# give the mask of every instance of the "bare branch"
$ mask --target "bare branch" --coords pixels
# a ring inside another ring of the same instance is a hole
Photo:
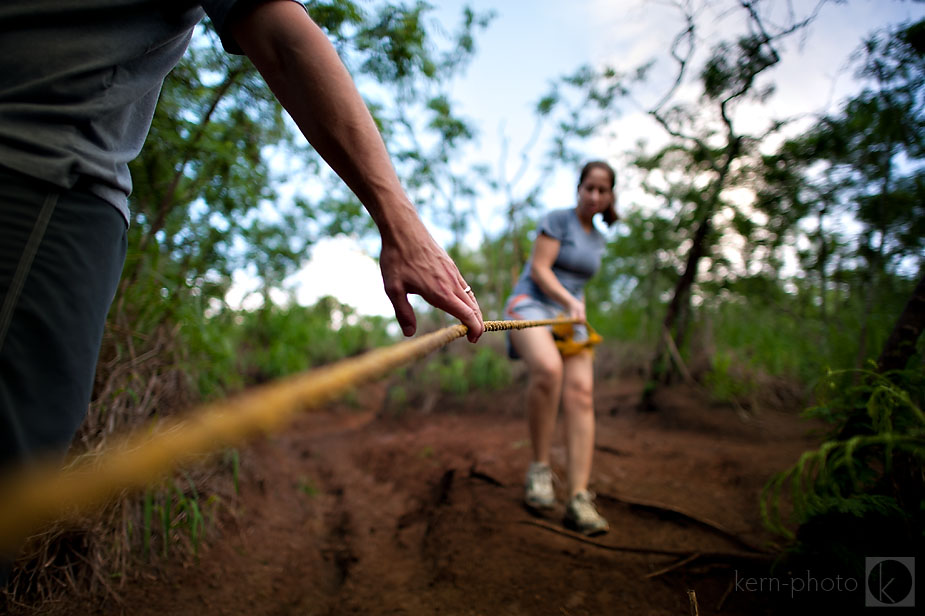
[[[689,61],[695,51],[695,46],[693,41],[695,32],[694,14],[688,0],[684,13],[684,17],[686,24],[686,28],[677,34],[672,43],[670,53],[679,65],[675,81],[663,97],[652,109],[650,113],[658,118],[661,109],[673,96],[683,81]],[[678,50],[683,43],[687,43],[687,50],[683,57],[678,54]]]

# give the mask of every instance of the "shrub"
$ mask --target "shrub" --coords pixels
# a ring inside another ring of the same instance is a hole
[[[863,573],[864,557],[887,553],[897,554],[920,553],[925,545],[925,477],[922,472],[925,459],[925,414],[921,411],[925,391],[925,376],[919,371],[905,371],[882,374],[866,371],[843,371],[828,373],[818,386],[819,404],[805,411],[807,416],[821,418],[833,424],[834,428],[819,449],[805,452],[794,466],[774,476],[765,486],[761,500],[762,514],[767,527],[789,540],[787,550],[790,560],[809,561],[833,571],[846,571],[858,576]],[[789,496],[791,511],[789,516],[782,515],[782,500]]]

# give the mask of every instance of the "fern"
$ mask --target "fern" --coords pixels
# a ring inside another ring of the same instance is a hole
[[[794,465],[770,479],[761,493],[761,513],[767,528],[791,541],[791,550],[816,553],[852,553],[856,556],[879,537],[895,539],[900,533],[913,542],[921,542],[925,512],[925,493],[922,468],[925,461],[925,416],[921,408],[925,379],[921,373],[908,371],[880,374],[869,371],[842,371],[829,373],[820,383],[818,390],[819,404],[805,412],[807,416],[825,419],[835,425],[826,441],[815,450],[804,452]],[[791,507],[789,515],[782,514],[782,502],[788,496]]]

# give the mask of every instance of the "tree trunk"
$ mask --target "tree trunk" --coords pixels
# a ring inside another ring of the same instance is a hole
[[[819,248],[819,254],[816,265],[818,270],[820,285],[820,307],[821,319],[824,325],[828,326],[828,315],[827,292],[828,280],[826,269],[828,263],[829,251],[828,243],[824,231],[824,218],[827,213],[828,205],[828,201],[825,200],[819,214],[818,230]]]
[[[890,335],[877,361],[879,372],[904,369],[916,349],[917,342],[925,326],[925,274],[924,272],[901,314],[898,318]]]
[[[706,238],[710,231],[710,220],[713,214],[711,209],[701,222],[694,234],[694,239],[690,250],[687,254],[687,262],[684,267],[684,272],[679,279],[668,307],[662,326],[663,335],[658,337],[658,345],[655,350],[655,360],[652,371],[652,378],[659,382],[669,382],[674,371],[668,368],[671,357],[668,353],[669,342],[665,336],[671,336],[674,344],[680,349],[684,338],[684,325],[687,320],[683,318],[689,307],[691,288],[697,275],[697,268],[706,250]]]
[[[707,238],[711,229],[711,222],[733,162],[738,157],[740,146],[740,138],[735,136],[730,132],[722,167],[717,170],[717,176],[712,192],[705,202],[704,211],[694,235],[692,245],[688,254],[685,270],[677,284],[663,323],[663,333],[672,336],[677,347],[681,347],[677,340],[683,340],[684,334],[679,318],[682,313],[688,306],[690,291],[695,280],[700,260],[704,256],[707,246]],[[670,368],[671,360],[667,353],[667,341],[660,335],[654,359],[650,368],[650,379],[660,383],[668,383],[673,372]]]
[[[883,277],[881,273],[884,267],[884,260],[883,256],[886,233],[886,229],[879,229],[880,238],[877,250],[868,262],[869,274],[866,283],[862,288],[864,300],[861,329],[859,337],[858,350],[854,366],[859,370],[864,367],[867,356],[868,333],[878,287]]]

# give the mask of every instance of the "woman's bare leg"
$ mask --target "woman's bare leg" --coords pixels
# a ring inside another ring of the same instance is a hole
[[[528,365],[529,377],[526,395],[527,416],[534,461],[548,464],[562,388],[563,363],[550,332],[545,328],[528,329],[511,331],[511,338],[513,346]]]
[[[589,350],[565,359],[562,390],[562,401],[568,461],[567,474],[569,497],[587,489],[591,471],[594,443],[594,433],[595,423],[593,403],[593,355]]]

